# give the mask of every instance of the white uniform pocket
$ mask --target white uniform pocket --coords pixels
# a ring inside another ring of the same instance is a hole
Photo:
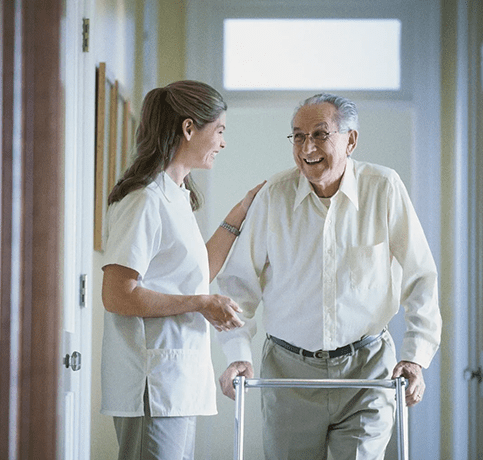
[[[156,350],[148,350],[148,385],[151,416],[174,416],[211,415],[216,413],[214,375],[209,355],[205,356],[197,350],[189,349],[160,349]]]

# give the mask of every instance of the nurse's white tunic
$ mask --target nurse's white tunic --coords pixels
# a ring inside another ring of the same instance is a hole
[[[127,317],[105,311],[102,357],[102,413],[114,416],[144,416],[143,395],[147,384],[151,416],[184,416],[211,415],[216,413],[215,383],[210,354],[209,324],[199,312],[159,318]],[[125,198],[109,207],[107,219],[106,241],[103,265],[116,264],[128,267],[139,273],[139,286],[163,293],[188,295],[209,293],[209,268],[206,247],[190,206],[189,191],[176,185],[169,176],[163,172],[146,188],[129,193]]]

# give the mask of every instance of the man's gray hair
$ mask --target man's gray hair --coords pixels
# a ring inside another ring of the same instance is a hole
[[[328,102],[335,106],[337,110],[335,121],[337,124],[339,132],[346,132],[352,130],[357,130],[359,125],[358,120],[358,112],[355,103],[344,97],[326,93],[321,93],[311,97],[302,102],[296,109],[292,118],[292,130],[293,128],[293,122],[296,115],[302,107],[310,105],[316,105]]]

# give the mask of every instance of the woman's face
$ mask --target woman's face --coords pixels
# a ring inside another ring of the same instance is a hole
[[[226,115],[224,111],[217,120],[204,126],[204,127],[198,130],[194,125],[189,144],[190,148],[190,156],[191,168],[206,169],[211,169],[213,166],[214,160],[219,151],[224,148],[226,144],[223,136],[226,123]]]

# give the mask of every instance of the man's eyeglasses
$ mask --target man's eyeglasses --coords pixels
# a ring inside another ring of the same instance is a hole
[[[311,137],[314,143],[324,142],[328,139],[330,135],[339,132],[337,131],[328,132],[320,130],[316,130],[315,132],[309,133],[298,132],[287,136],[287,137],[292,144],[300,146],[305,143],[307,137]]]

